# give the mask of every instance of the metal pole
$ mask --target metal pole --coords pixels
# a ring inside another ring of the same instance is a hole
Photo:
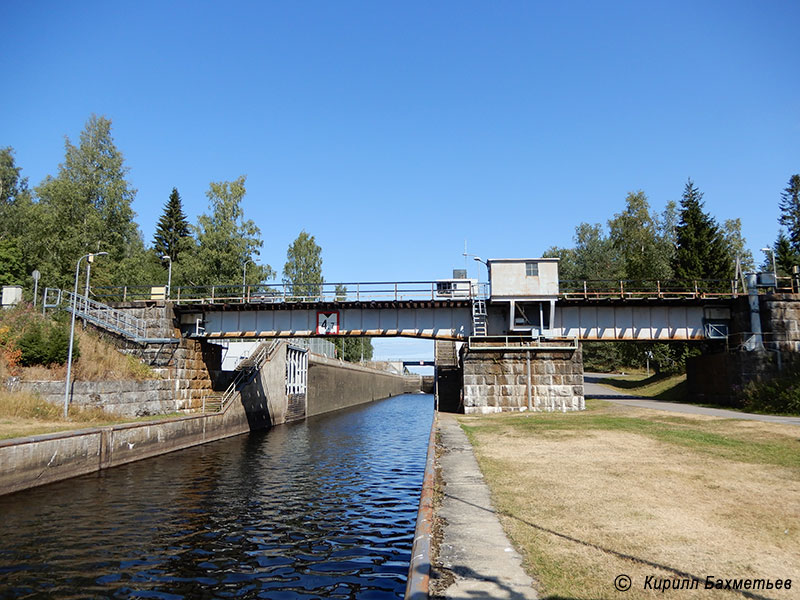
[[[83,258],[88,258],[89,254],[79,258],[76,265],[76,269],[74,287],[74,291],[72,301],[72,309],[70,333],[67,362],[67,371],[65,384],[64,401],[64,410],[63,414],[65,420],[68,416],[69,396],[74,338],[75,320],[75,315],[77,308],[77,297],[80,263]]]
[[[70,389],[71,377],[72,358],[74,342],[75,319],[75,315],[77,308],[77,302],[78,282],[80,267],[80,262],[85,258],[97,256],[103,256],[108,254],[106,251],[94,254],[88,254],[79,258],[76,264],[76,268],[73,297],[69,344],[67,362],[67,371],[65,383],[64,402],[64,418],[68,418],[69,393]]]
[[[527,386],[527,397],[528,411],[532,411],[532,398],[531,375],[531,364],[530,362],[531,358],[531,354],[530,349],[527,353],[527,376],[526,380]]]

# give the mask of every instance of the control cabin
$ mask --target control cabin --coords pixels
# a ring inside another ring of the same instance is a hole
[[[517,258],[513,259],[488,259],[488,265],[491,290],[489,300],[493,308],[501,307],[507,317],[505,328],[509,334],[527,334],[535,336],[547,336],[551,334],[554,322],[555,304],[559,293],[558,258]]]

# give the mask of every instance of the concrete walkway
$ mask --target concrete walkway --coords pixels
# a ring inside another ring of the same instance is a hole
[[[788,417],[748,413],[730,410],[710,408],[689,404],[675,403],[637,397],[599,383],[606,375],[585,373],[584,378],[584,392],[586,397],[596,398],[629,406],[673,412],[703,415],[733,419],[753,420],[792,425],[800,425],[800,417]]]
[[[445,452],[440,458],[442,478],[445,482],[443,502],[436,515],[447,520],[439,550],[439,563],[455,575],[455,582],[442,593],[442,597],[456,599],[537,599],[532,580],[521,568],[521,557],[512,547],[503,531],[490,499],[489,491],[480,472],[470,444],[453,414],[439,413],[439,429]]]

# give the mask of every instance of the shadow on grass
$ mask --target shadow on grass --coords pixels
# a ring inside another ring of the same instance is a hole
[[[621,559],[648,566],[671,573],[685,579],[695,579],[701,582],[705,580],[705,577],[646,559],[621,552],[592,543],[536,524],[506,512],[498,511],[481,506],[455,496],[445,493],[444,495],[454,500],[493,514],[500,515],[513,519],[532,528],[559,538],[585,547],[590,548]],[[735,590],[730,591],[755,600],[770,600],[766,597],[745,590]],[[546,595],[543,600],[568,600],[567,597],[556,595]],[[452,570],[458,573],[459,566],[453,566]],[[609,585],[614,586],[610,581]]]

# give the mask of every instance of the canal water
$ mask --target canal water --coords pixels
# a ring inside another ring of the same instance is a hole
[[[268,598],[277,599],[336,598],[378,599],[403,597],[433,411],[431,395],[404,395],[257,433],[239,436],[0,498],[0,598],[58,597],[63,598]]]

